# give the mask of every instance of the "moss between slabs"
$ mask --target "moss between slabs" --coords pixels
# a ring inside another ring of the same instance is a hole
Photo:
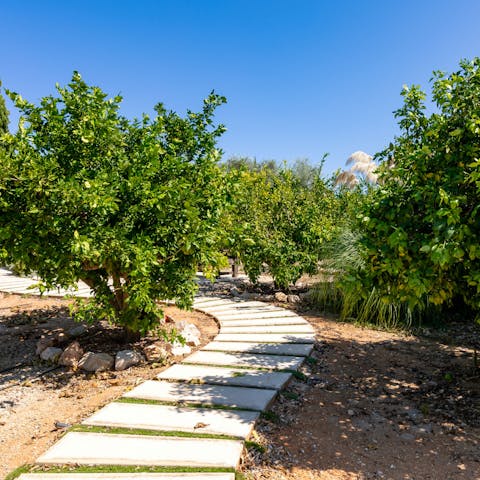
[[[17,478],[22,474],[27,473],[40,473],[44,474],[65,473],[146,473],[236,473],[234,469],[217,467],[185,467],[181,466],[177,467],[173,466],[168,467],[154,466],[156,467],[142,466],[106,465],[67,466],[63,465],[42,466],[38,465],[26,464],[16,469],[7,476],[4,480],[13,480]]]
[[[200,403],[180,402],[172,402],[156,400],[149,399],[133,398],[127,397],[123,397],[116,400],[115,402],[122,403],[148,404],[151,405],[162,405],[179,407],[186,408],[204,408],[220,410],[248,411],[259,412],[259,410],[238,407],[218,405]]]
[[[264,367],[253,366],[243,365],[244,366],[234,365],[223,364],[221,365],[217,364],[201,363],[191,363],[185,360],[180,364],[185,365],[193,366],[210,367],[241,370],[255,370],[260,371],[271,372],[275,371],[276,372],[280,371],[280,370]],[[220,353],[225,353],[224,351]]]
[[[215,434],[211,434],[199,432],[171,431],[134,428],[120,427],[111,427],[79,424],[74,426],[68,431],[73,432],[100,433],[109,434],[121,434],[151,436],[176,437],[219,439],[224,440],[236,440],[243,439],[243,437],[237,437],[229,435]]]

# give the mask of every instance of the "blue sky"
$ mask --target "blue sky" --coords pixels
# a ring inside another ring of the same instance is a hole
[[[476,0],[334,1],[312,0],[114,0],[27,1],[17,0],[0,0],[0,77],[4,86],[35,102],[45,95],[54,93],[54,83],[66,84],[77,69],[88,83],[99,86],[112,96],[121,93],[124,97],[122,113],[129,118],[150,112],[158,100],[180,113],[201,108],[202,101],[212,89],[227,97],[228,103],[219,109],[216,118],[229,129],[219,143],[227,158],[233,155],[291,161],[304,157],[315,163],[329,152],[324,171],[327,175],[341,166],[352,152],[359,149],[373,154],[388,144],[397,131],[392,112],[401,105],[400,92],[403,84],[421,84],[426,90],[433,70],[455,71],[460,59],[480,55],[480,2]],[[12,111],[11,117],[13,130],[19,116]]]

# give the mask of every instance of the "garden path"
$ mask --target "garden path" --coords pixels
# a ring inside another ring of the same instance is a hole
[[[144,382],[100,410],[69,431],[46,452],[37,459],[37,465],[44,466],[45,472],[21,474],[19,480],[122,479],[175,480],[181,479],[204,480],[234,480],[244,444],[260,414],[273,402],[279,390],[284,386],[313,349],[314,331],[307,321],[290,311],[260,302],[201,295],[195,299],[194,308],[211,315],[218,321],[220,328],[217,337],[204,347],[161,373],[157,379]],[[38,289],[32,289],[35,280],[18,277],[0,268],[0,291],[21,294],[39,294]],[[78,291],[68,292],[62,290],[46,293],[53,296],[90,296],[87,286],[79,285]]]

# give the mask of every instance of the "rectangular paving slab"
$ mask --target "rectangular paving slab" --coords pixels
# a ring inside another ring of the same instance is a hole
[[[296,317],[289,317],[267,318],[263,318],[253,319],[249,318],[241,319],[237,319],[219,320],[222,326],[226,326],[230,327],[235,326],[251,326],[274,325],[310,325],[306,320],[299,316]]]
[[[222,326],[221,332],[226,334],[231,333],[314,333],[314,329],[308,324],[303,325],[270,325],[248,326]]]
[[[216,409],[208,408],[190,408],[171,406],[112,402],[81,423],[89,425],[143,429],[165,431],[177,431],[235,436],[241,438],[246,438],[250,433],[258,416],[258,412],[248,411]]]
[[[245,306],[237,305],[239,306],[231,305],[226,305],[219,307],[212,307],[212,313],[220,313],[218,314],[227,313],[238,313],[254,311],[260,312],[264,312],[277,311],[281,309],[272,305],[265,305],[251,306]]]
[[[239,386],[274,389],[280,390],[291,377],[290,373],[280,372],[272,372],[244,369],[236,369],[198,365],[176,364],[161,373],[156,377],[162,380],[189,381],[193,380],[200,383],[229,385],[234,386]]]
[[[229,303],[216,304],[212,305],[208,304],[209,305],[204,305],[204,308],[208,308],[209,310],[216,311],[230,310],[237,311],[244,311],[250,309],[268,310],[276,307],[258,301],[244,302],[234,302],[230,301]]]
[[[154,436],[106,434],[97,433],[69,432],[36,461],[41,464],[135,465],[236,468],[239,459],[243,448],[243,442],[239,440],[226,440],[199,438],[185,438]]]
[[[295,334],[291,333],[287,334],[268,334],[236,333],[220,333],[215,338],[216,341],[236,342],[252,342],[256,343],[260,342],[269,343],[315,343],[315,335],[306,333],[302,334]]]
[[[221,320],[236,319],[250,319],[259,318],[294,317],[298,317],[297,313],[287,310],[280,309],[278,310],[265,311],[261,311],[229,312],[215,312],[214,315],[217,318]]]
[[[231,301],[227,299],[224,299],[216,297],[205,297],[198,299],[194,300],[193,305],[196,308],[198,308],[210,306],[210,307],[224,305],[230,305]]]
[[[203,347],[202,350],[207,351],[216,351],[235,352],[254,353],[273,354],[282,355],[309,356],[313,348],[313,344],[297,344],[281,343],[275,344],[263,343],[229,342],[213,341]]]
[[[217,406],[234,407],[244,409],[260,411],[265,410],[272,401],[277,393],[276,390],[240,387],[217,385],[176,383],[164,381],[146,381],[129,392],[125,393],[123,397],[169,402],[194,403]]]
[[[5,276],[0,280],[2,280],[1,284],[2,288],[19,287],[17,286],[24,287],[26,287],[25,288],[38,282],[26,280],[21,278],[16,277],[10,278],[6,276]]]
[[[183,362],[196,364],[211,365],[239,366],[263,368],[282,370],[287,369],[296,369],[304,362],[304,357],[272,355],[241,353],[232,353],[203,351],[202,350],[194,353],[184,359]]]
[[[192,473],[149,473],[134,472],[130,473],[43,473],[22,474],[18,480],[93,480],[97,479],[102,480],[176,480],[186,479],[184,480],[235,480],[235,473],[206,473],[202,472]]]

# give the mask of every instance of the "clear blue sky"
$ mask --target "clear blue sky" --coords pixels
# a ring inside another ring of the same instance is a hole
[[[396,123],[391,112],[401,105],[400,91],[403,84],[419,84],[426,88],[433,70],[455,71],[460,59],[480,55],[480,0],[333,1],[313,0],[61,0],[1,0],[0,5],[0,78],[6,87],[35,102],[43,96],[54,92],[55,82],[66,84],[77,69],[87,82],[99,86],[111,95],[124,95],[122,113],[129,118],[152,112],[152,106],[160,100],[179,113],[200,108],[202,99],[213,89],[227,97],[228,103],[217,112],[217,119],[229,128],[220,142],[226,157],[238,155],[289,161],[305,157],[317,163],[325,153],[329,153],[324,172],[329,173],[342,166],[349,155],[359,149],[372,153],[381,150],[396,134]],[[19,116],[12,111],[12,130]]]

